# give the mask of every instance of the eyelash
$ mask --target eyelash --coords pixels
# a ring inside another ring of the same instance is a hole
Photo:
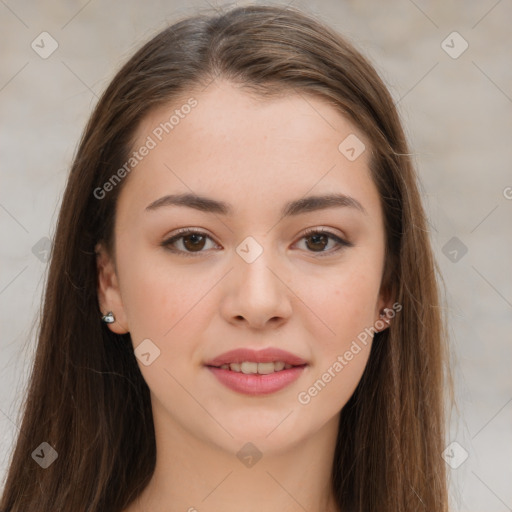
[[[320,257],[324,257],[339,251],[345,247],[353,247],[354,244],[343,239],[331,232],[321,228],[311,228],[304,232],[300,240],[316,234],[322,234],[338,243],[338,247],[330,251],[322,251],[318,252],[312,251],[308,251]],[[212,240],[211,237],[202,231],[188,228],[183,228],[170,238],[162,242],[161,246],[172,252],[186,256],[190,256],[194,257],[206,251],[200,251],[194,252],[178,250],[172,247],[172,244],[178,240],[183,238],[188,235],[193,234],[204,236]]]

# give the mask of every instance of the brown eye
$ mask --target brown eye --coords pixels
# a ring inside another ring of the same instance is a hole
[[[305,239],[311,241],[311,243],[306,243],[307,247],[314,251],[320,250],[318,251],[323,251],[328,244],[329,240],[328,236],[322,233],[323,234],[316,234],[310,235]]]
[[[188,229],[181,230],[175,235],[161,243],[161,245],[172,252],[178,253],[187,256],[198,254],[202,252],[207,252],[204,249],[208,240],[213,240],[207,234],[202,232]]]
[[[195,233],[182,237],[184,246],[187,250],[192,251],[200,250],[204,247],[205,243],[205,237],[196,233]]]
[[[306,241],[305,245],[308,251],[316,253],[320,256],[327,256],[345,247],[352,247],[354,244],[345,240],[330,232],[322,229],[313,229],[308,231],[303,235],[302,239]],[[330,250],[326,250],[330,241],[334,241],[334,249]]]

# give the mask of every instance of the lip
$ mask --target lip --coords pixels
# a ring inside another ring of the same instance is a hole
[[[206,366],[213,367],[219,367],[224,364],[237,363],[241,363],[245,361],[255,362],[260,363],[281,361],[292,366],[297,366],[306,365],[307,361],[289,352],[275,348],[268,348],[261,350],[255,350],[247,348],[242,348],[229,351],[224,353],[205,363]]]
[[[211,366],[207,367],[221,383],[230,389],[237,392],[249,395],[263,395],[273,393],[278,391],[289,385],[297,379],[298,379],[307,366],[302,366],[295,366],[291,368],[270,374],[263,375],[257,374],[246,374]]]
[[[222,384],[234,391],[249,395],[264,395],[279,391],[298,379],[308,365],[307,361],[292,353],[276,348],[269,348],[258,350],[243,348],[226,352],[209,361],[205,365]],[[241,363],[245,361],[260,363],[280,361],[287,364],[293,367],[269,374],[246,374],[220,368],[221,365],[233,363]]]

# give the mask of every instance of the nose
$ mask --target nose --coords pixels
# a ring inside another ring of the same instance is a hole
[[[276,328],[284,324],[290,317],[292,313],[292,307],[291,298],[293,294],[286,282],[286,271],[278,265],[275,258],[268,257],[269,250],[265,250],[253,263],[248,263],[235,254],[234,259],[234,268],[229,274],[224,296],[221,301],[221,313],[227,322],[237,325],[246,325],[251,328],[260,330],[271,327]]]

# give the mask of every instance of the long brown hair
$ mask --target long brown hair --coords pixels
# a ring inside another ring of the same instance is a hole
[[[118,72],[99,101],[85,129],[73,163],[62,202],[51,257],[35,359],[23,408],[20,431],[11,459],[0,507],[3,512],[53,511],[119,512],[135,499],[151,479],[157,456],[149,391],[136,362],[129,334],[116,335],[101,323],[97,295],[96,243],[103,240],[111,249],[116,202],[123,181],[100,200],[94,194],[129,157],[136,130],[143,118],[151,111],[220,76],[263,96],[287,91],[314,95],[327,101],[361,129],[371,143],[370,171],[381,198],[386,230],[386,259],[382,285],[402,307],[389,328],[376,334],[367,366],[354,394],[342,410],[331,480],[340,509],[358,512],[410,512],[414,510],[444,512],[449,508],[445,464],[441,457],[445,440],[445,388],[451,390],[445,323],[438,283],[439,271],[433,256],[425,215],[407,142],[392,98],[374,68],[352,45],[320,20],[297,9],[261,5],[231,8],[221,13],[202,12],[174,23],[145,44]],[[46,441],[59,456],[47,469],[37,464],[32,452]]]

